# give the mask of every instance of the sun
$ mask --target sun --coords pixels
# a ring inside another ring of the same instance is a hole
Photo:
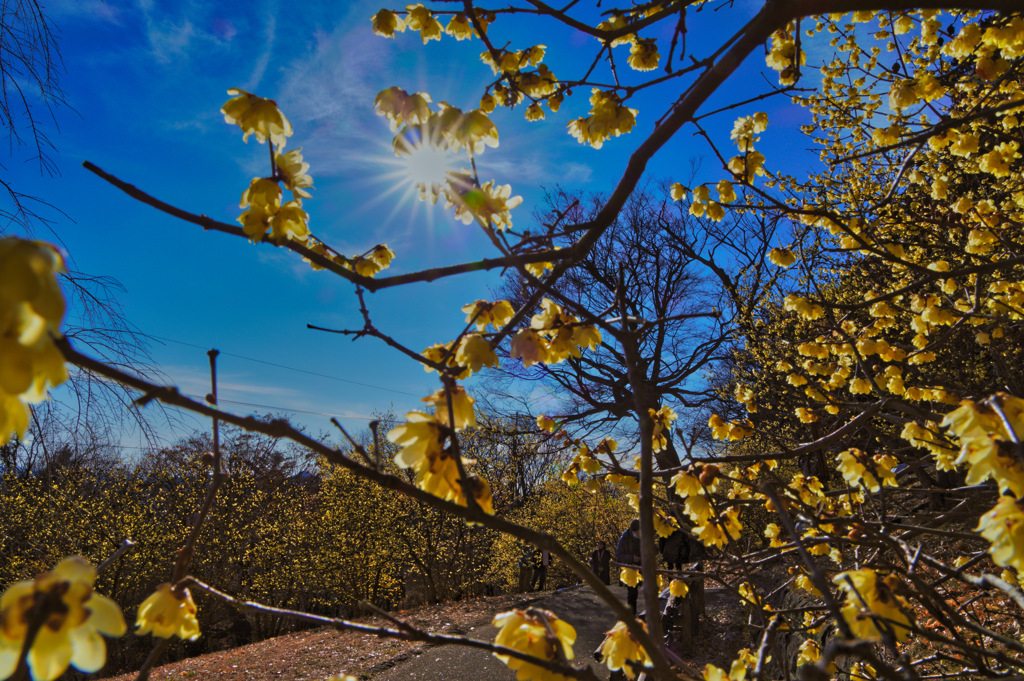
[[[394,145],[407,182],[418,188],[430,187],[439,189],[447,182],[449,174],[456,171],[455,154],[433,135],[419,129],[411,129]]]

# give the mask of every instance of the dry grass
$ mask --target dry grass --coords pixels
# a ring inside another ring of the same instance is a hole
[[[175,662],[155,669],[150,677],[153,681],[199,679],[215,681],[321,681],[335,674],[365,676],[390,666],[423,650],[424,644],[389,638],[381,638],[354,632],[322,628],[289,634],[265,641]],[[490,621],[494,614],[530,602],[535,594],[515,594],[431,606],[395,613],[401,619],[430,632],[472,635],[474,628]],[[375,616],[358,620],[363,624],[386,625],[385,621]],[[134,673],[115,677],[113,681],[132,681]]]

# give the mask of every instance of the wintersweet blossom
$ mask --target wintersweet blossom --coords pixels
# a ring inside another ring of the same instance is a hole
[[[466,368],[469,372],[475,373],[481,370],[484,366],[495,367],[499,366],[499,359],[493,348],[491,343],[483,334],[475,333],[465,334],[459,345],[455,355],[455,362],[459,365]]]
[[[786,248],[773,248],[769,254],[769,260],[774,264],[780,267],[788,267],[796,262],[796,257],[790,249]]]
[[[260,143],[270,140],[279,149],[285,146],[288,138],[293,134],[291,125],[273,100],[263,98],[240,89],[232,88],[227,91],[232,97],[221,108],[226,123],[238,125],[244,133],[243,141],[247,141],[250,135],[254,134]]]
[[[846,595],[841,611],[854,636],[858,638],[871,640],[881,638],[883,631],[891,631],[898,641],[903,641],[910,635],[910,621],[904,611],[907,607],[903,599],[893,592],[893,587],[899,580],[894,576],[882,578],[872,569],[862,569],[838,573],[833,580]]]
[[[1003,567],[1012,567],[1019,572],[1024,571],[1024,512],[1020,501],[1010,496],[1001,496],[996,506],[980,518],[977,530],[991,545],[988,551],[995,563]]]
[[[275,154],[275,165],[282,180],[288,190],[292,191],[294,196],[298,198],[310,198],[311,194],[306,190],[313,187],[313,180],[308,173],[310,165],[304,161],[301,153],[302,149],[298,148],[282,154],[279,152]]]
[[[478,331],[483,331],[489,323],[495,330],[499,330],[513,318],[514,312],[512,304],[505,300],[491,302],[478,300],[473,303],[467,304],[461,308],[466,315],[466,322],[475,324]]]
[[[451,410],[454,416],[454,429],[459,430],[476,425],[476,419],[473,405],[475,401],[462,386],[456,385],[449,390],[443,388],[420,400],[433,406],[438,421],[443,425],[449,425],[449,397],[451,404]]]
[[[677,598],[685,597],[688,593],[689,589],[685,581],[678,579],[672,579],[669,586],[670,595]]]
[[[418,411],[411,411],[406,416],[407,422],[391,430],[387,436],[388,440],[402,448],[395,458],[395,463],[403,468],[420,468],[441,455],[447,434],[444,428],[435,417]]]
[[[636,668],[653,666],[646,651],[642,646],[632,635],[624,622],[619,621],[608,631],[600,649],[602,659],[610,671],[621,670],[630,680],[636,676]],[[641,621],[639,625],[646,630],[646,625]]]
[[[620,581],[630,587],[636,587],[637,585],[642,579],[639,571],[633,568],[621,568],[620,575]]]
[[[526,610],[514,610],[496,615],[492,623],[499,630],[494,644],[522,652],[537,658],[550,661],[571,661],[574,655],[573,648],[576,638],[576,631],[572,626],[549,611],[533,608]],[[517,657],[495,653],[496,657],[514,671],[519,681],[562,681],[568,677]]]
[[[40,402],[45,398],[49,387],[62,383],[67,377],[63,357],[53,342],[52,335],[58,335],[65,310],[65,302],[57,282],[57,274],[63,271],[63,260],[55,248],[44,243],[10,237],[0,239],[0,445],[12,434],[21,436],[28,427],[29,413],[27,405]]]
[[[183,640],[194,640],[200,636],[200,628],[196,617],[197,608],[188,589],[175,590],[169,583],[164,583],[140,605],[137,616],[136,627],[136,635],[150,634],[160,638],[176,636]]]
[[[406,28],[405,22],[393,12],[385,9],[381,9],[371,18],[372,22],[372,29],[374,34],[384,37],[393,38],[396,32],[404,32]]]
[[[35,617],[44,617],[44,623],[35,635],[27,660],[34,681],[51,681],[61,675],[70,664],[86,673],[96,672],[105,664],[106,648],[102,636],[120,637],[126,632],[126,625],[118,605],[110,599],[95,592],[93,588],[97,574],[95,568],[83,558],[77,556],[64,559],[52,571],[41,574],[33,580],[15,582],[0,597],[0,678],[8,678],[15,671],[23,645]]]

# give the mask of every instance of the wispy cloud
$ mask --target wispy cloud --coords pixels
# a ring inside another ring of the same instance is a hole
[[[372,103],[377,91],[381,71],[389,67],[391,45],[375,36],[362,24],[355,27],[347,21],[328,33],[315,34],[313,52],[298,59],[286,69],[287,77],[278,99],[295,123],[307,129],[303,145],[307,155],[322,175],[344,174],[350,170],[353,159],[367,151],[361,142],[365,142],[369,130],[379,133],[381,125],[372,111]]]
[[[112,24],[121,24],[123,10],[112,3],[105,0],[55,0],[46,4],[46,9],[50,16],[59,21],[67,17],[82,18],[89,18]]]
[[[234,374],[218,372],[218,392],[225,397],[236,399],[262,397],[293,398],[301,393],[297,390],[285,387],[259,384],[245,380],[244,374]],[[203,396],[209,392],[210,384],[209,373],[189,366],[170,366],[162,368],[182,393],[193,396]]]
[[[277,12],[278,6],[276,2],[271,2],[266,9],[264,23],[264,48],[254,65],[251,73],[242,88],[253,92],[258,88],[270,63],[276,43],[277,31]]]
[[[158,11],[153,0],[139,0],[138,4],[145,24],[145,31],[153,58],[160,63],[168,63],[177,58],[184,58],[187,54],[191,41],[198,34],[191,19],[174,17],[162,12]]]

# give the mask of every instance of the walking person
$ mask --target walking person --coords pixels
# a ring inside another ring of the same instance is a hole
[[[535,560],[533,577],[531,583],[531,590],[543,591],[545,583],[547,571],[551,563],[550,551],[545,550],[534,552]]]
[[[616,549],[615,559],[617,563],[635,566],[638,570],[641,562],[640,533],[640,519],[633,519],[627,529],[620,537]],[[634,615],[636,614],[638,598],[638,586],[627,586],[627,600],[632,609]]]
[[[661,551],[668,570],[678,570],[682,569],[683,565],[689,561],[689,543],[685,532],[680,529],[676,529],[663,543]]]
[[[605,541],[601,540],[597,542],[597,547],[592,553],[589,563],[592,570],[604,584],[608,585],[610,582],[610,567],[611,553],[607,550]]]

